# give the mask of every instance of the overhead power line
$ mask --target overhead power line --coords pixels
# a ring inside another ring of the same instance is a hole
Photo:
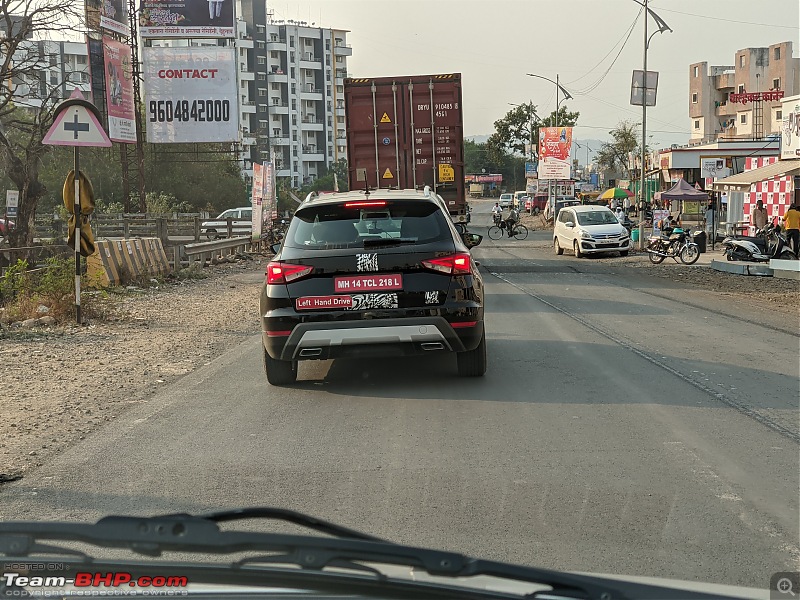
[[[716,21],[720,21],[741,24],[779,28],[791,29],[796,30],[798,26],[790,26],[777,24],[761,23],[722,18],[716,15],[705,15],[685,12],[664,8],[659,6],[658,11],[668,12],[700,18],[708,19]]]

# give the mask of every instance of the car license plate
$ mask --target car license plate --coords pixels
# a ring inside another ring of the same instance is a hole
[[[316,310],[335,309],[339,308],[344,309],[352,308],[352,297],[345,295],[333,295],[329,296],[317,296],[301,297],[296,299],[296,310]]]
[[[366,291],[374,291],[397,290],[402,289],[402,275],[398,274],[392,275],[371,275],[361,276],[339,277],[334,278],[334,291],[337,293],[344,293]]]

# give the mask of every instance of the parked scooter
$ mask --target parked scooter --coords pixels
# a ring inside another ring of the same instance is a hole
[[[728,261],[767,262],[772,259],[791,260],[797,258],[788,244],[787,239],[781,231],[780,226],[769,224],[755,236],[741,237],[726,237],[723,241],[724,253]]]

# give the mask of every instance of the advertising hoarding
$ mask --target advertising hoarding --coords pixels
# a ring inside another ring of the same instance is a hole
[[[154,143],[235,142],[239,139],[235,55],[235,49],[226,47],[186,47],[176,48],[144,47],[145,116],[147,124],[147,142]]]
[[[217,37],[230,38],[234,37],[234,0],[141,0],[139,16],[139,33],[142,38],[197,37],[210,38]]]
[[[131,48],[126,44],[104,37],[103,41],[106,105],[107,110],[109,138],[114,141],[126,143],[136,143],[135,114],[132,69]]]
[[[800,158],[800,95],[783,99],[782,106],[781,143],[780,159],[793,159]]]
[[[114,32],[126,37],[130,37],[130,30],[128,4],[127,0],[86,0],[85,8],[88,28],[99,32],[102,29]]]
[[[570,158],[572,141],[572,127],[541,127],[539,131],[539,158],[538,179],[569,179],[571,174]]]
[[[261,164],[253,163],[253,175],[251,201],[252,209],[252,239],[256,240],[261,238],[263,233],[262,226],[263,222],[262,215],[263,191],[263,168]]]
[[[276,175],[274,165],[270,161],[263,164],[263,184],[262,219],[262,231],[267,231],[272,225],[272,220],[277,218]]]

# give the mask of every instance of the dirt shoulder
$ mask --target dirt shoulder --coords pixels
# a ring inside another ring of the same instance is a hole
[[[107,320],[92,322],[87,326],[56,326],[27,329],[7,328],[0,329],[0,352],[3,401],[0,405],[0,482],[24,474],[116,417],[130,405],[144,403],[162,386],[208,363],[215,357],[259,331],[257,300],[268,258],[256,255],[253,260],[222,264],[206,268],[212,277],[162,284],[150,288],[129,291],[116,300]]]

